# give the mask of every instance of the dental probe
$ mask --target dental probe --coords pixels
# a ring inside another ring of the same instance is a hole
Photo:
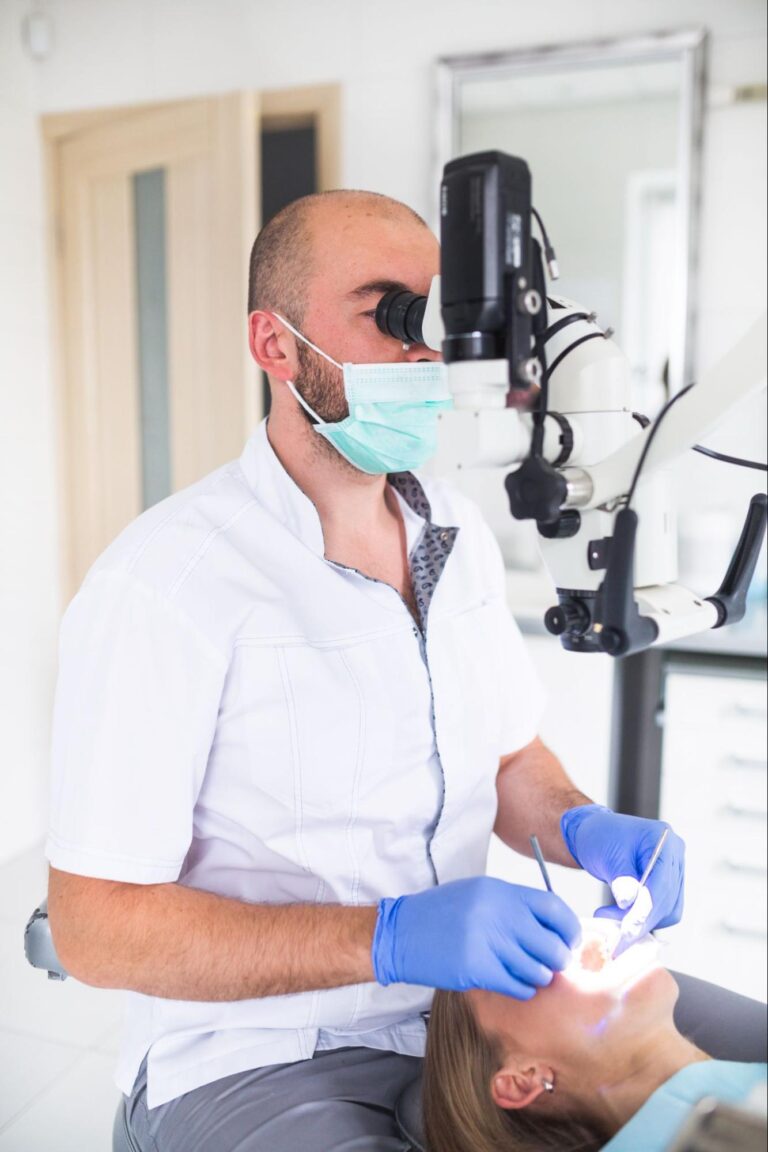
[[[661,837],[656,845],[640,879],[637,893],[633,902],[633,907],[636,902],[640,891],[644,888],[652,870],[658,860],[670,830],[667,826],[662,833]],[[634,932],[626,931],[622,928],[611,958],[615,958],[621,947],[624,943],[633,939],[640,932]]]
[[[551,883],[546,864],[540,846],[538,839],[534,834],[530,838],[530,842],[536,859],[543,877],[546,887],[549,892],[553,892],[553,888]]]

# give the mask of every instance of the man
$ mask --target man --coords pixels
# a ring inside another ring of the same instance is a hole
[[[249,346],[272,386],[272,411],[237,461],[140,516],[98,560],[64,619],[54,742],[54,813],[49,843],[51,924],[62,963],[87,984],[132,990],[118,1082],[128,1098],[127,1122],[137,1147],[159,1151],[402,1149],[392,1109],[420,1065],[430,987],[481,987],[529,998],[564,966],[579,930],[575,915],[555,896],[482,877],[490,830],[524,853],[535,831],[548,858],[630,886],[620,903],[630,904],[660,828],[590,805],[535,734],[542,704],[536,680],[506,606],[500,554],[475,508],[439,484],[420,484],[409,471],[434,445],[435,412],[444,401],[434,352],[401,345],[376,329],[375,304],[394,285],[424,294],[439,264],[438,246],[423,221],[402,205],[374,194],[338,192],[296,201],[265,227],[251,254]],[[682,846],[671,836],[655,871],[650,925],[680,918]]]

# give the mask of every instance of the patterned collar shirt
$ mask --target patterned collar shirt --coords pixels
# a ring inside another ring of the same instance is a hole
[[[503,564],[495,541],[474,505],[446,486],[405,473],[389,477],[404,520],[418,620],[393,587],[325,559],[321,524],[314,506],[286,473],[273,451],[262,422],[238,460],[148,510],[124,531],[93,566],[63,620],[53,736],[53,802],[47,856],[55,869],[137,885],[173,882],[249,902],[367,904],[484,872],[496,807],[495,781],[500,759],[535,738],[544,701],[539,684],[505,600]],[[126,1095],[146,1054],[150,1108],[224,1076],[265,1065],[309,1059],[317,1049],[359,1045],[421,1055],[431,992],[423,987],[370,984],[231,1002],[185,1002],[129,992],[117,1083]]]

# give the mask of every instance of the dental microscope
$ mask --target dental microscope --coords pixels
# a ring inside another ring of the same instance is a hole
[[[763,465],[720,455],[698,444],[735,405],[765,387],[766,323],[764,315],[702,380],[674,394],[653,422],[632,410],[629,363],[593,312],[547,290],[545,265],[551,279],[557,276],[555,253],[531,198],[531,174],[525,161],[493,150],[458,158],[445,166],[440,194],[441,268],[426,297],[396,290],[382,297],[375,316],[379,329],[395,338],[441,350],[455,407],[442,414],[436,474],[477,467],[510,467],[505,484],[513,517],[536,522],[542,556],[556,589],[557,601],[546,613],[544,624],[570,652],[602,652],[617,657],[743,619],[748,591],[766,531],[766,495],[754,496],[721,587],[705,597],[677,584],[677,532],[669,466],[689,448],[755,469]],[[532,233],[537,221],[542,243]]]

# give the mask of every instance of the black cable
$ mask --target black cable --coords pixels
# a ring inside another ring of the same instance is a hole
[[[537,407],[532,414],[534,427],[531,442],[530,457],[539,457],[543,456],[544,433],[548,406],[549,372],[547,365],[544,341],[537,339],[534,346],[534,351],[537,352],[542,366],[542,378]]]
[[[629,508],[631,504],[641,471],[654,438],[664,418],[675,403],[694,387],[693,382],[674,395],[667,401],[655,420],[649,432],[633,476],[625,507]]]
[[[551,365],[547,366],[546,353],[546,343],[555,335],[571,324],[582,321],[594,322],[594,314],[583,312],[577,312],[555,321],[536,339],[535,350],[542,364],[542,384],[538,407],[534,414],[534,431],[531,448],[531,456],[541,456],[543,451],[544,425],[548,407],[548,386],[550,377],[566,356],[585,341],[598,337],[607,338],[602,330],[586,334],[566,347],[555,359]]]
[[[530,456],[541,456],[543,452],[544,426],[548,408],[548,385],[551,374],[569,352],[585,339],[591,338],[591,336],[583,337],[565,349],[556,359],[551,366],[547,367],[546,346],[549,339],[573,323],[592,320],[594,315],[584,312],[575,312],[555,321],[536,337],[534,351],[542,363],[542,383],[537,409],[533,412],[534,428]],[[545,308],[551,306],[560,307],[546,297],[544,304]]]
[[[532,271],[533,287],[541,296],[541,312],[534,317],[533,328],[534,343],[533,348],[534,355],[538,355],[542,370],[540,389],[536,404],[532,412],[533,430],[529,455],[532,459],[543,456],[544,435],[549,393],[549,374],[545,346],[547,329],[539,330],[542,321],[546,326],[547,312],[546,279],[541,252],[541,247],[536,239],[531,238],[532,256]]]
[[[748,460],[738,457],[731,456],[700,445],[694,445],[693,450],[713,459],[730,464],[738,466],[766,472],[768,469],[768,464]]]
[[[569,345],[559,354],[551,365],[549,371],[551,376],[564,359],[569,354],[582,344],[592,339],[599,338],[606,339],[605,334],[601,331],[588,333]]]
[[[594,314],[590,314],[584,311],[571,313],[567,316],[554,321],[545,331],[542,336],[542,340],[546,342],[563,329],[573,323],[581,321],[585,321],[589,322],[594,319]],[[546,303],[548,307],[551,302],[548,297]]]
[[[554,280],[559,277],[559,272],[557,266],[557,258],[554,248],[551,243],[542,219],[536,208],[532,206],[531,211],[537,222],[544,242],[544,252],[546,261],[550,274],[550,278]]]
[[[675,403],[695,386],[693,382],[674,395],[667,401],[655,420],[649,432],[637,465],[630,488],[625,506],[629,509],[644,464],[654,437],[664,418]],[[768,465],[723,454],[699,445],[694,445],[693,450],[715,459],[731,464],[764,471],[768,471]]]
[[[545,342],[546,342],[546,331],[536,336],[534,343],[534,353],[538,355],[542,368],[542,374],[540,391],[536,408],[532,413],[533,421],[533,432],[530,453],[531,457],[541,457],[543,452],[545,425],[548,407],[549,387],[549,379],[550,373],[547,362]],[[542,307],[546,308],[546,302],[543,302]]]
[[[537,407],[533,414],[533,431],[530,454],[531,458],[543,456],[545,425],[548,407],[549,377],[550,373],[547,366],[545,344],[548,337],[546,327],[544,332],[537,333],[534,343],[534,351],[537,352],[542,366],[542,378]],[[541,216],[535,207],[531,206],[531,211],[537,222],[544,245],[544,257],[551,280],[559,277],[556,254],[550,240]],[[546,323],[547,298],[546,293],[546,277],[541,256],[541,250],[537,242],[532,239],[532,247],[535,254],[538,249],[540,276],[539,288],[542,300],[542,306]],[[534,272],[534,280],[538,279]]]

